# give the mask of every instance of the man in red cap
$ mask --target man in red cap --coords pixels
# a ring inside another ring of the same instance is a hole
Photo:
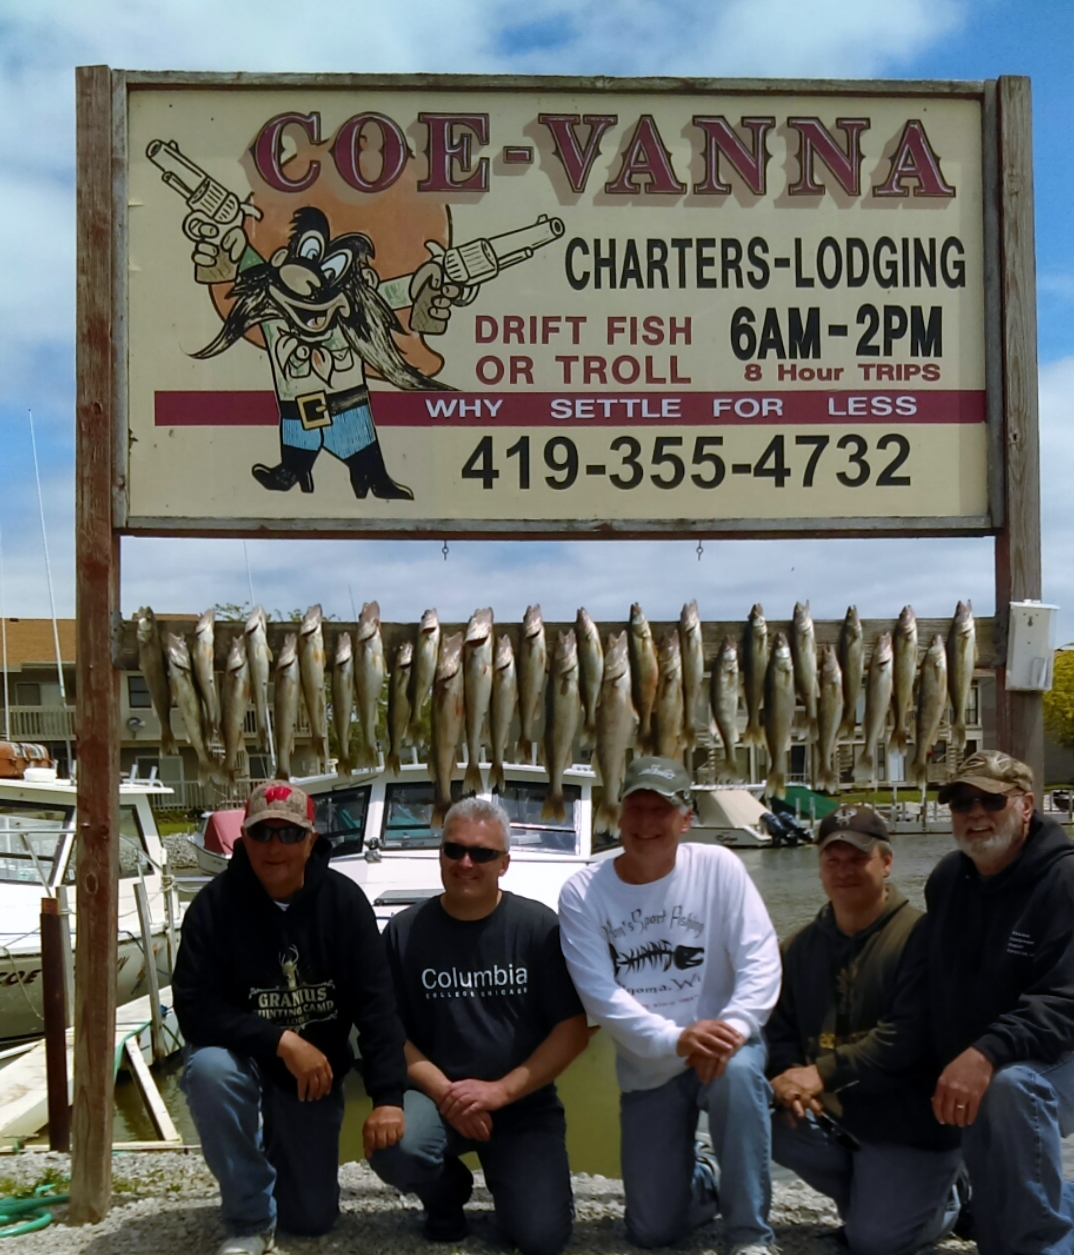
[[[348,1040],[352,1025],[358,1028],[366,1088],[374,1104],[363,1130],[366,1153],[393,1145],[403,1134],[402,1097],[406,1079],[403,1030],[396,1014],[391,978],[372,908],[358,886],[329,868],[330,845],[315,832],[313,801],[301,790],[283,781],[255,788],[247,803],[242,833],[226,872],[198,893],[185,917],[173,981],[176,1011],[188,1048],[182,1083],[208,1164],[220,1184],[224,1222],[230,1233],[218,1255],[263,1255],[274,1248],[276,1227],[311,1237],[326,1233],[338,1218],[338,1142],[344,1107],[342,1082],[353,1061]]]

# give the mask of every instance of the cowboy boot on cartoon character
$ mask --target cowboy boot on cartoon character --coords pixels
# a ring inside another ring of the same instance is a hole
[[[219,243],[199,238],[193,253],[198,282],[233,282],[228,296],[233,302],[217,337],[193,356],[203,360],[222,353],[259,327],[271,363],[280,419],[280,462],[274,467],[259,463],[251,467],[254,478],[269,491],[288,491],[297,483],[304,494],[314,491],[312,469],[322,447],[345,464],[357,499],[414,500],[411,489],[395,481],[386,468],[371,411],[366,366],[403,390],[447,390],[449,386],[424,374],[406,360],[393,338],[404,331],[395,312],[378,293],[379,278],[370,264],[376,253],[369,236],[356,232],[333,237],[327,217],[320,209],[306,205],[294,214],[289,240],[265,261],[251,246],[240,222],[224,232]],[[409,296],[425,327],[444,329],[461,290],[446,280],[435,254],[410,277]]]

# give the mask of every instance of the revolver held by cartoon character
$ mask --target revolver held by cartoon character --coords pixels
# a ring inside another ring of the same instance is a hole
[[[195,244],[194,257],[196,282],[206,284],[231,281],[236,277],[239,261],[247,246],[243,225],[247,217],[261,218],[261,211],[249,201],[241,202],[238,197],[185,156],[174,141],[155,139],[148,144],[146,155],[162,172],[163,182],[179,194],[186,202],[188,210],[182,224],[183,233]]]
[[[481,285],[495,278],[505,269],[530,259],[536,250],[564,235],[564,225],[561,218],[541,214],[533,225],[487,238],[479,238],[445,250],[434,241],[425,242],[431,259],[415,272],[410,285],[410,295],[413,301],[410,318],[410,329],[425,335],[444,334],[452,305],[467,306],[476,298]]]

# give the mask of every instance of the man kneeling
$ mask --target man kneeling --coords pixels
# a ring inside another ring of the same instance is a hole
[[[936,1122],[929,1103],[935,1073],[927,1068],[926,976],[922,933],[910,940],[922,916],[888,880],[894,856],[885,823],[870,807],[843,808],[824,818],[818,833],[820,877],[830,903],[784,945],[782,993],[766,1029],[770,1053],[769,1074],[779,1111],[773,1120],[773,1158],[836,1202],[850,1248],[860,1255],[903,1255],[946,1236],[957,1220],[961,1196],[954,1183],[960,1160],[957,1137]]]
[[[426,1235],[433,1241],[458,1241],[468,1231],[463,1208],[472,1190],[472,1176],[459,1157],[468,1150],[477,1152],[504,1236],[525,1255],[558,1255],[570,1239],[573,1209],[563,1110],[552,1082],[588,1044],[585,1017],[561,956],[557,916],[543,905],[499,889],[509,863],[510,819],[499,803],[472,797],[454,805],[446,817],[439,857],[443,894],[393,916],[385,933],[400,1012],[407,1034],[406,1053],[410,1087],[405,1094],[406,1135],[398,1145],[372,1154],[371,1166],[386,1183],[419,1196],[426,1208]]]
[[[259,786],[248,800],[242,832],[227,870],[197,895],[185,916],[173,983],[177,1017],[189,1047],[182,1082],[208,1165],[220,1184],[224,1221],[231,1234],[219,1255],[262,1255],[273,1248],[276,1224],[292,1233],[317,1237],[332,1228],[338,1215],[338,1142],[344,1107],[343,1079],[353,1062],[348,1040],[352,1024],[358,1027],[366,1088],[375,1105],[363,1128],[366,1152],[393,1144],[403,1133],[402,1097],[405,1080],[402,1028],[396,1016],[390,976],[372,908],[360,888],[327,866],[332,846],[313,829],[314,803],[300,790],[281,781]]]

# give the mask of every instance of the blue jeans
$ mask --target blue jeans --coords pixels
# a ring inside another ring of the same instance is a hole
[[[231,1234],[244,1236],[279,1227],[297,1235],[321,1236],[332,1228],[338,1216],[338,1144],[344,1109],[342,1086],[336,1085],[326,1097],[305,1103],[263,1076],[255,1061],[218,1047],[189,1048],[181,1083],[200,1138],[204,1159],[221,1187],[223,1221]]]
[[[772,1244],[775,1238],[768,1222],[771,1200],[769,1086],[764,1074],[767,1052],[763,1040],[753,1037],[733,1055],[723,1076],[703,1085],[692,1067],[658,1088],[621,1094],[621,1158],[626,1206],[626,1223],[629,1239],[643,1248],[672,1244],[693,1228],[722,1213],[729,1244]],[[694,1140],[700,1111],[708,1111],[710,1135],[720,1171],[718,1182],[707,1165],[696,1159]]]
[[[931,1151],[902,1145],[866,1142],[853,1151],[837,1143],[810,1118],[792,1128],[778,1112],[772,1120],[773,1160],[797,1173],[807,1184],[833,1200],[845,1225],[847,1242],[855,1255],[906,1255],[949,1235],[959,1215],[959,1200],[952,1188],[961,1159],[961,1150]]]
[[[420,1091],[408,1090],[404,1101],[406,1129],[403,1140],[395,1146],[373,1152],[369,1164],[382,1180],[402,1192],[416,1193],[431,1214],[459,1205],[460,1176],[466,1180],[457,1157],[472,1150],[477,1153],[493,1198],[498,1225],[509,1243],[526,1255],[559,1255],[570,1239],[573,1220],[573,1200],[565,1140],[565,1118],[558,1100],[548,1099],[522,1109],[506,1108],[492,1114],[492,1135],[488,1142],[467,1140],[441,1117],[434,1103]]]
[[[1027,1062],[1005,1066],[996,1071],[982,1101],[975,1122],[963,1131],[962,1150],[971,1180],[977,1244],[982,1255],[1072,1255],[1074,1251],[1074,1187],[1063,1182],[1060,1139],[1074,1130],[1074,1053],[1055,1064]]]

